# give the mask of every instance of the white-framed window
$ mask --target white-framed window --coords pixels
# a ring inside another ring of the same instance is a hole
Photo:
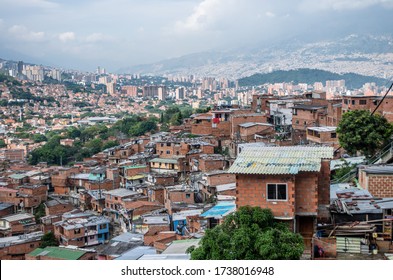
[[[269,183],[266,188],[267,196],[267,200],[272,200],[276,201],[277,200],[286,200],[288,199],[287,188],[287,184],[277,184]]]

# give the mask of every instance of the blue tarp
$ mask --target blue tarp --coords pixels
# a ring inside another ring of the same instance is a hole
[[[208,218],[221,218],[235,211],[236,207],[236,205],[232,203],[221,203],[216,205],[207,211],[200,215],[203,217]]]

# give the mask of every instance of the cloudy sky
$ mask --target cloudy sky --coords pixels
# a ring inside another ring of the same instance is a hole
[[[393,0],[208,0],[16,0],[0,0],[0,58],[13,59],[21,59],[31,62],[82,70],[93,71],[98,65],[112,71],[128,66],[155,62],[160,60],[208,50],[222,50],[260,46],[292,38],[299,38],[310,41],[349,35],[353,33],[384,34],[393,32]]]

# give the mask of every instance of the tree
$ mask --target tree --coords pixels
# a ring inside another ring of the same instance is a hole
[[[0,148],[3,148],[7,146],[7,145],[3,139],[0,139]]]
[[[44,248],[50,246],[58,246],[59,244],[59,243],[56,238],[53,232],[49,232],[45,234],[44,234],[42,238],[41,239],[41,243],[40,248]]]
[[[42,142],[47,141],[47,137],[46,139],[45,135],[39,134],[34,134],[30,137],[32,137],[32,141],[33,139],[35,143],[39,143]]]
[[[372,115],[369,111],[363,110],[355,110],[344,113],[342,119],[339,124],[336,131],[338,133],[340,145],[350,154],[354,154],[358,151],[362,152],[367,157],[374,155],[377,151],[385,146],[390,139],[393,133],[393,126],[386,119],[386,118],[378,114]]]
[[[199,247],[191,251],[191,259],[198,260],[205,260],[209,259],[222,260],[249,260],[256,259],[279,260],[292,260],[299,259],[304,250],[304,245],[302,237],[298,234],[291,232],[286,224],[275,221],[272,213],[270,209],[263,209],[259,207],[244,206],[239,208],[239,210],[226,217],[224,223],[206,231],[205,235],[202,239]]]

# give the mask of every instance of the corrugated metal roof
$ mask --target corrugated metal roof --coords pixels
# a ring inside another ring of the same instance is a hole
[[[155,159],[151,159],[150,162],[161,163],[177,164],[178,162],[178,160],[177,159],[167,158],[153,158]]]
[[[320,147],[298,146],[290,146],[288,147],[245,147],[228,171],[228,173],[239,174],[297,174],[302,171],[315,172],[320,171],[321,165],[321,159],[329,159],[333,158],[333,147]]]
[[[56,247],[47,247],[43,249],[39,248],[38,248],[31,252],[29,255],[34,256],[45,256],[57,259],[68,260],[77,260],[85,254],[88,252],[86,251],[76,249],[72,249]]]

